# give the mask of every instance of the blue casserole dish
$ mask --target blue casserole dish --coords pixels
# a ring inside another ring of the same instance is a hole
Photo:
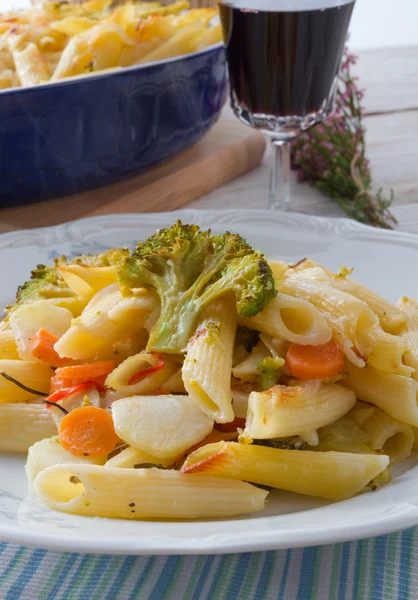
[[[199,52],[153,63],[125,68],[28,88],[17,88],[0,92],[0,206],[4,207],[59,197],[106,185],[130,176],[183,150],[195,143],[206,133],[218,118],[226,96],[225,62],[223,44],[218,44]]]

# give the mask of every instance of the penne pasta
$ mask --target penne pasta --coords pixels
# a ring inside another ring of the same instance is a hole
[[[332,286],[340,290],[353,296],[366,303],[373,312],[378,318],[381,326],[384,331],[390,334],[396,335],[400,333],[405,323],[405,318],[399,309],[368,288],[354,281],[347,277],[346,278],[332,277],[330,282]]]
[[[104,464],[105,459],[96,457],[76,457],[62,447],[57,436],[48,438],[35,442],[29,449],[27,460],[25,467],[29,487],[29,491],[33,491],[33,484],[36,477],[43,469],[60,464]]]
[[[56,434],[57,430],[50,411],[42,404],[13,404],[0,404],[0,450],[12,452],[27,452],[32,445],[39,441],[52,436]]]
[[[349,361],[359,367],[363,367],[370,350],[368,343],[364,341],[363,333],[378,323],[377,317],[371,310],[366,303],[347,293],[334,288],[329,282],[329,278],[323,269],[313,268],[297,272],[284,279],[281,285],[281,290],[285,293],[311,302],[321,313],[333,331],[336,340]]]
[[[226,297],[206,308],[198,324],[194,335],[189,342],[182,370],[182,375],[185,388],[198,407],[218,423],[233,421],[234,417],[230,387],[230,383],[236,323],[236,309],[234,300],[230,297]]]
[[[351,364],[348,368],[348,376],[342,382],[342,384],[352,389],[355,393],[358,399],[374,404],[393,417],[404,423],[418,427],[418,407],[417,402],[418,386],[418,382],[411,378],[376,370],[371,367],[367,367],[360,369]]]
[[[111,458],[105,463],[106,467],[129,468],[140,468],[140,465],[148,464],[149,465],[161,466],[165,468],[171,466],[173,459],[165,459],[156,457],[136,448],[129,446]]]
[[[407,340],[402,336],[397,336],[384,332],[380,326],[374,326],[363,333],[364,345],[373,348],[367,358],[367,365],[383,371],[394,373],[407,376],[411,375],[412,369],[403,364],[403,357],[407,349]]]
[[[302,299],[293,297],[279,292],[275,298],[269,302],[265,308],[259,314],[254,317],[238,319],[239,324],[258,331],[299,344],[319,345],[326,343],[331,339],[332,331],[319,311],[310,303]]]
[[[61,357],[71,358],[75,360],[90,360],[99,355],[103,358],[111,358],[113,354],[112,345],[128,334],[137,333],[143,328],[145,320],[155,306],[155,298],[148,293],[123,299],[117,283],[99,291],[90,301],[79,317],[73,320],[70,327],[55,345],[55,349]]]
[[[78,295],[90,299],[96,293],[102,289],[116,283],[117,282],[116,267],[112,266],[98,267],[88,266],[81,264],[69,264],[60,267],[60,272],[64,280],[71,289]]]
[[[357,426],[361,428],[371,417],[374,413],[374,405],[369,404],[359,401],[358,401],[352,410],[348,413],[347,418],[354,422]]]
[[[187,457],[181,469],[183,473],[196,473],[242,480],[308,495],[324,497],[333,500],[344,500],[363,490],[367,484],[387,467],[389,460],[388,456],[337,452],[322,452],[280,449],[232,442],[220,442],[202,447]]]
[[[395,419],[380,409],[375,407],[372,415],[362,426],[363,431],[368,435],[371,448],[375,450],[380,451],[389,456],[393,463],[400,462],[409,457],[412,451],[415,439],[412,427]]]
[[[270,390],[263,392],[252,392],[249,397],[245,433],[254,439],[267,439],[308,434],[337,420],[351,410],[356,402],[355,393],[337,384],[327,384],[304,382],[298,382],[298,386],[290,386],[276,385]]]
[[[160,61],[175,55],[187,54],[196,50],[198,46],[199,37],[201,37],[204,31],[205,25],[198,23],[193,23],[177,31],[172,37],[153,50],[152,50],[137,62],[137,64],[142,64],[148,62]]]
[[[263,510],[267,492],[244,482],[197,475],[185,475],[179,472],[155,469],[127,469],[89,465],[59,465],[42,470],[35,479],[34,488],[36,493],[51,509],[69,513],[84,515],[130,519],[164,518],[173,519],[190,519],[237,515]]]
[[[42,363],[35,363],[27,361],[4,359],[0,361],[0,372],[3,372],[12,377],[21,383],[33,389],[44,393],[49,392],[50,386],[50,380],[54,372],[49,365]],[[24,390],[0,375],[0,404],[5,403],[27,402],[36,399],[36,395],[30,392]]]
[[[360,454],[375,454],[376,452],[371,448],[369,436],[365,432],[352,418],[352,412],[347,415],[323,428],[318,431],[318,444],[316,449],[323,452],[335,451],[340,452],[348,452]],[[374,412],[374,407],[371,407],[371,411]]]
[[[407,347],[404,357],[404,363],[413,369],[412,377],[418,381],[418,303],[413,299],[405,295],[404,297],[400,298],[397,304],[400,311],[404,314],[405,320],[405,325],[402,338],[405,340]]]
[[[169,381],[179,368],[178,364],[172,357],[159,355],[143,351],[128,358],[109,374],[106,380],[106,385],[127,397],[140,394],[145,395],[161,388],[163,384]],[[137,382],[130,383],[132,376],[143,373]]]
[[[12,330],[0,330],[0,359],[9,359],[16,360],[20,358],[19,355],[13,332]]]
[[[38,48],[35,43],[30,43],[22,50],[15,49],[12,53],[14,64],[20,85],[25,86],[32,86],[47,82],[50,78],[50,74],[47,62]]]

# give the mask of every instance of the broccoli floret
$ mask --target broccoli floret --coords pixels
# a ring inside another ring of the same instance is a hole
[[[254,251],[240,235],[228,233],[212,236],[210,231],[201,231],[197,225],[183,225],[179,220],[173,227],[159,231],[137,247],[118,267],[119,282],[125,295],[129,295],[137,287],[150,287],[155,289],[161,300],[161,314],[150,335],[148,349],[168,353],[179,353],[184,351],[193,332],[198,316],[207,305],[228,292],[235,295],[238,314],[245,317],[256,315],[276,293],[272,272],[263,255]]]
[[[100,254],[96,254],[81,255],[68,259],[64,256],[55,259],[54,264],[48,266],[40,264],[32,271],[30,280],[18,287],[16,295],[16,302],[6,308],[8,315],[20,305],[30,303],[40,300],[54,298],[75,298],[76,294],[71,289],[65,282],[60,273],[59,267],[68,264],[80,264],[88,266],[114,266],[130,252],[126,249],[115,248]]]
[[[258,363],[257,368],[258,373],[257,376],[257,380],[262,390],[268,390],[272,388],[277,383],[279,376],[281,367],[283,366],[285,361],[281,358],[277,357],[275,358],[268,356]]]

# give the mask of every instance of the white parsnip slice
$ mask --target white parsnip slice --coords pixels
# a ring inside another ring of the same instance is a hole
[[[190,447],[203,439],[213,430],[213,420],[204,413],[189,396],[171,395],[160,395],[158,396],[134,396],[116,401],[112,405],[112,412],[116,432],[120,438],[133,447],[159,458],[176,458]]]

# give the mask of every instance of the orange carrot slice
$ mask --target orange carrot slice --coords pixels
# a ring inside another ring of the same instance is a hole
[[[31,341],[31,351],[33,356],[53,366],[58,367],[68,364],[69,359],[60,357],[54,348],[54,345],[60,338],[46,329],[41,329],[36,332]]]
[[[344,365],[344,355],[336,343],[331,340],[326,344],[317,346],[301,345],[293,343],[290,345],[286,355],[285,363],[290,375],[300,379],[326,379],[334,376],[342,372]]]
[[[73,387],[86,381],[91,381],[103,385],[106,378],[109,373],[114,370],[115,365],[113,360],[108,360],[106,361],[100,361],[78,365],[74,365],[58,368],[55,372],[55,374],[51,381],[52,389],[51,391],[54,392],[62,388]]]
[[[103,409],[92,406],[76,408],[63,418],[60,424],[59,431],[59,437],[62,447],[75,456],[93,456],[95,457],[106,456],[114,449],[118,441],[118,437],[115,431],[111,414]]]

